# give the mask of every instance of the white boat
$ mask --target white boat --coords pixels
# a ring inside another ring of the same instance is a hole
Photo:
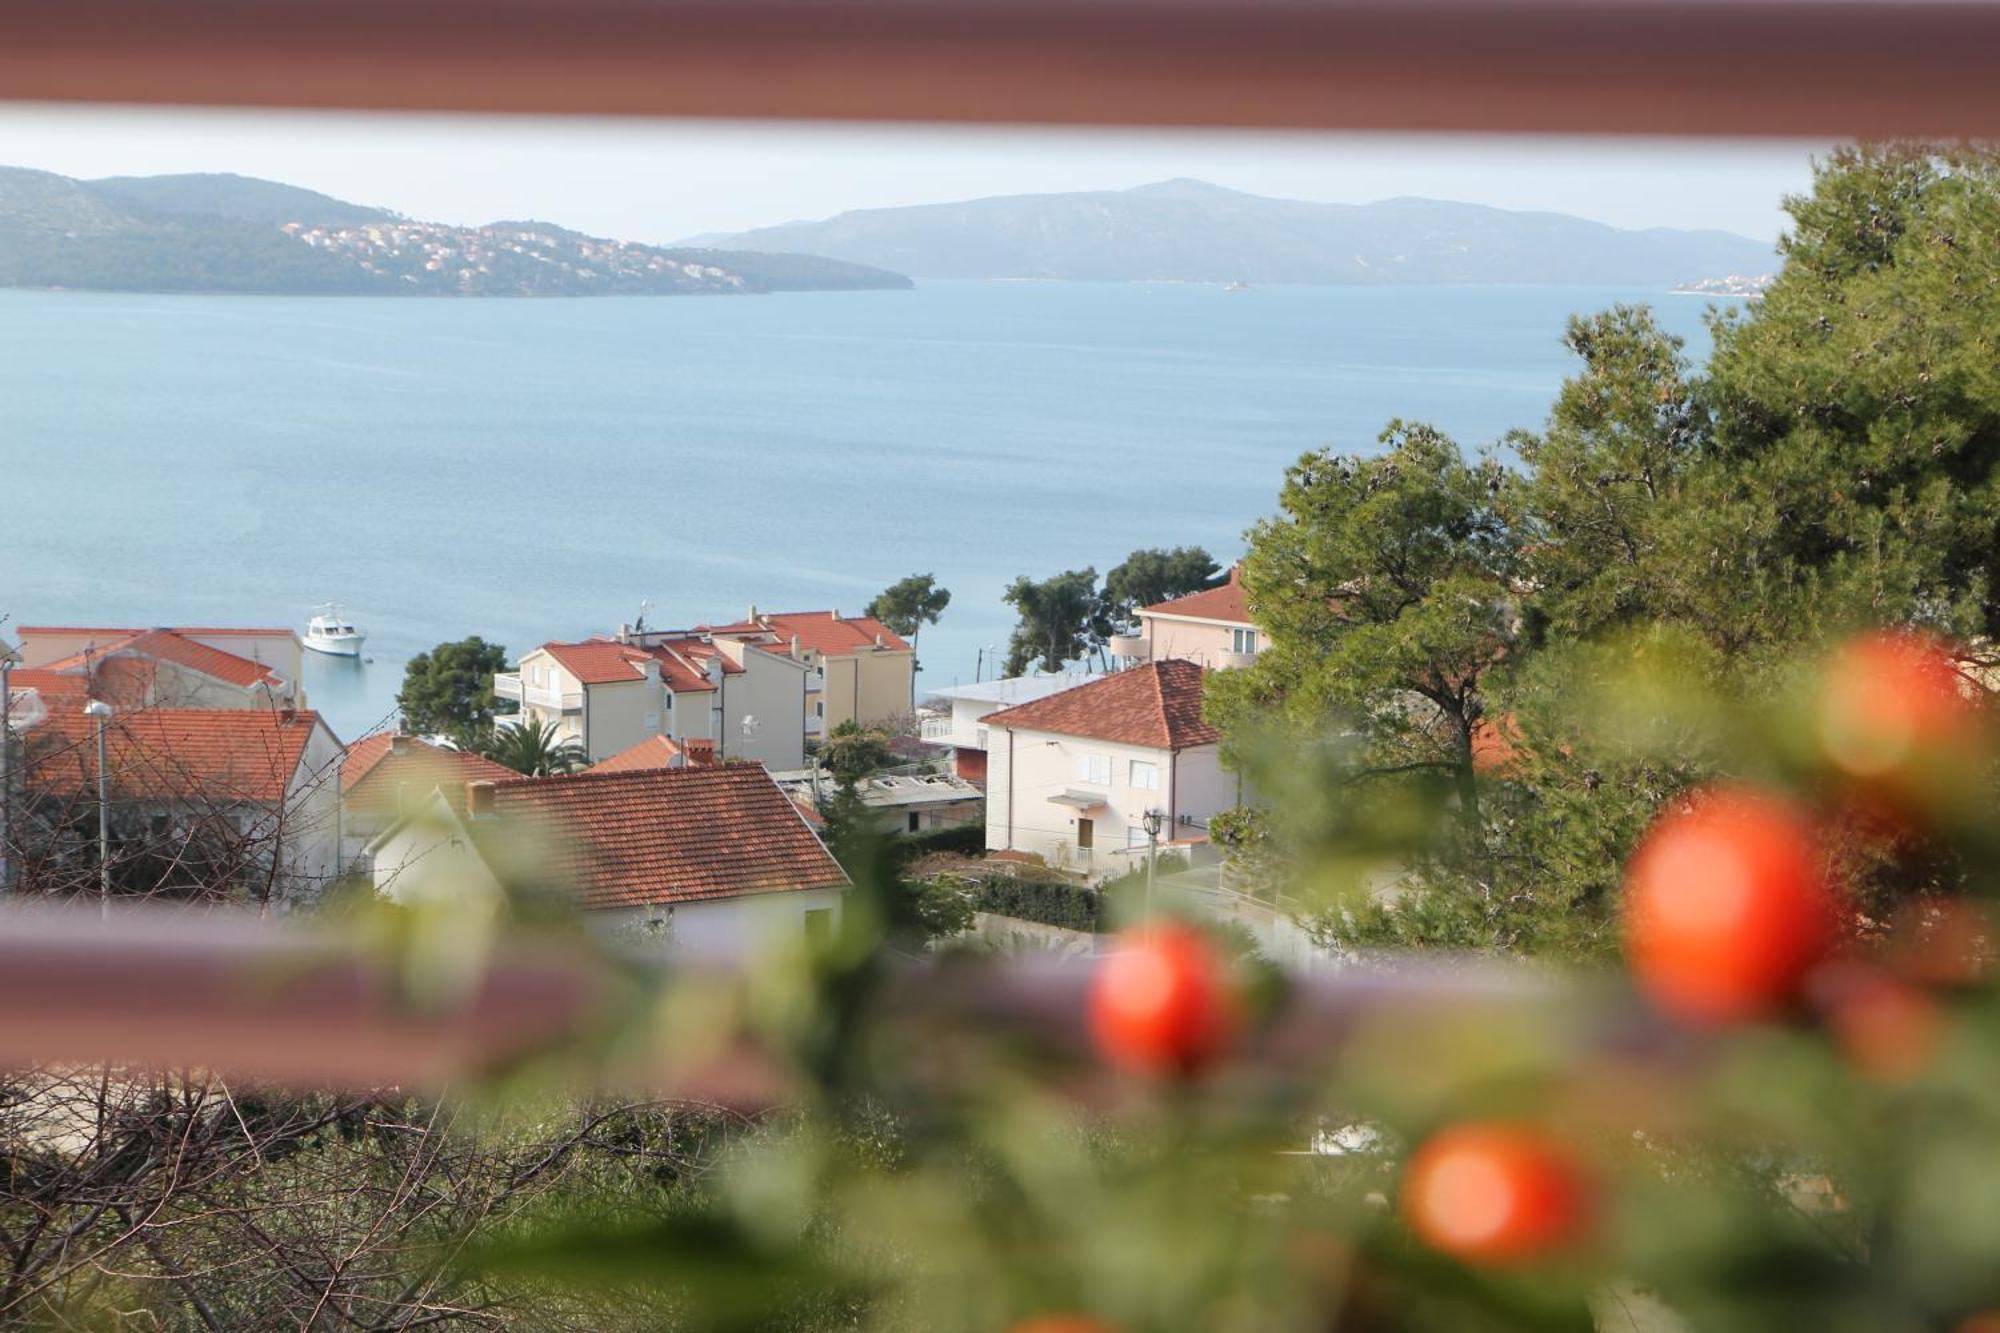
[[[323,606],[309,621],[303,641],[305,647],[328,655],[359,657],[366,636],[353,625],[338,605],[329,603]]]

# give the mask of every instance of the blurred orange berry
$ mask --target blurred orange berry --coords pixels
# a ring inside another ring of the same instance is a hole
[[[1807,971],[1822,957],[1838,933],[1834,898],[1821,869],[1810,822],[1788,802],[1743,789],[1710,789],[1685,806],[1656,820],[1627,866],[1624,918],[1627,956],[1639,988],[1661,1009],[1688,1022],[1711,1023],[1740,1021],[1772,1013],[1793,997]]]
[[[1226,1050],[1241,1025],[1241,995],[1227,963],[1207,936],[1185,924],[1165,923],[1124,931],[1095,971],[1089,998],[1090,1027],[1099,1052],[1114,1065],[1141,1073],[1193,1075],[1210,1064]]]
[[[1010,1326],[1009,1333],[1122,1333],[1118,1326],[1080,1314],[1053,1314],[1032,1317]]]
[[[1833,653],[1823,674],[1817,712],[1819,740],[1830,763],[1848,776],[1907,798],[1921,793],[1929,777],[1924,768],[1968,749],[1977,739],[1977,708],[1965,692],[1953,657],[1944,641],[1911,631],[1877,631],[1854,637]]]
[[[1969,1316],[1954,1326],[1954,1333],[2000,1333],[2000,1311],[1988,1311]]]
[[[1506,1266],[1536,1262],[1570,1248],[1586,1237],[1593,1211],[1591,1178],[1565,1148],[1534,1127],[1504,1122],[1471,1122],[1442,1130],[1421,1144],[1405,1172],[1400,1197],[1401,1216],[1419,1239],[1432,1248],[1475,1266]]]
[[[1943,1017],[1938,1003],[1923,991],[1865,964],[1827,968],[1828,976],[1815,979],[1814,988],[1819,997],[1829,1032],[1848,1062],[1863,1076],[1885,1083],[1905,1083],[1921,1075],[1929,1067],[1938,1044]]]

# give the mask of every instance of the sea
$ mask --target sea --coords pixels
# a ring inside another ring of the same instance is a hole
[[[307,693],[343,739],[388,724],[407,658],[437,643],[478,634],[516,654],[551,638],[742,617],[747,609],[855,611],[901,576],[931,572],[952,595],[948,611],[918,642],[923,688],[989,678],[1013,623],[1001,592],[1014,577],[1114,565],[1135,548],[1201,544],[1226,563],[1242,553],[1246,529],[1273,511],[1286,466],[1306,450],[1372,451],[1392,418],[1432,422],[1472,453],[1542,423],[1572,360],[1560,344],[1570,314],[1645,302],[1704,359],[1708,301],[1655,290],[1555,286],[1224,288],[1216,285],[934,281],[908,291],[705,297],[540,299],[294,298],[0,291],[0,639],[10,624],[303,624],[318,603],[337,600],[369,635],[364,661],[308,657]]]

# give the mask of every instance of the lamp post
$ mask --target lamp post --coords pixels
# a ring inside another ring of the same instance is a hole
[[[1158,837],[1164,825],[1164,814],[1157,808],[1150,808],[1142,815],[1142,825],[1148,837],[1148,853],[1145,910],[1145,918],[1149,923],[1153,914],[1152,900]]]
[[[95,720],[97,776],[100,915],[108,920],[111,886],[111,875],[109,857],[109,829],[107,727],[113,711],[110,705],[100,700],[93,700],[84,707],[84,715]]]

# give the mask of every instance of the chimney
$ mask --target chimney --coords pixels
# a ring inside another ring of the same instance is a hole
[[[410,736],[399,732],[393,735],[390,742],[390,752],[392,756],[399,756],[407,754],[410,749]]]
[[[829,610],[829,616],[831,620],[838,621],[841,619],[839,611],[836,609]]]
[[[798,634],[793,634],[790,639],[790,655],[795,659],[800,658],[800,640]]]
[[[661,672],[659,660],[649,655],[641,664],[642,675],[648,683],[659,684]]]
[[[297,709],[288,705],[279,710],[279,718],[281,725],[292,725],[297,719]]]
[[[492,819],[495,814],[495,784],[489,780],[478,780],[467,783],[468,813],[472,819]]]
[[[621,623],[617,632],[616,641],[622,644],[628,644],[632,641],[633,633],[632,626],[628,623]]]
[[[749,623],[754,624],[758,622],[758,609],[755,603],[750,603],[748,609],[746,619]]]

